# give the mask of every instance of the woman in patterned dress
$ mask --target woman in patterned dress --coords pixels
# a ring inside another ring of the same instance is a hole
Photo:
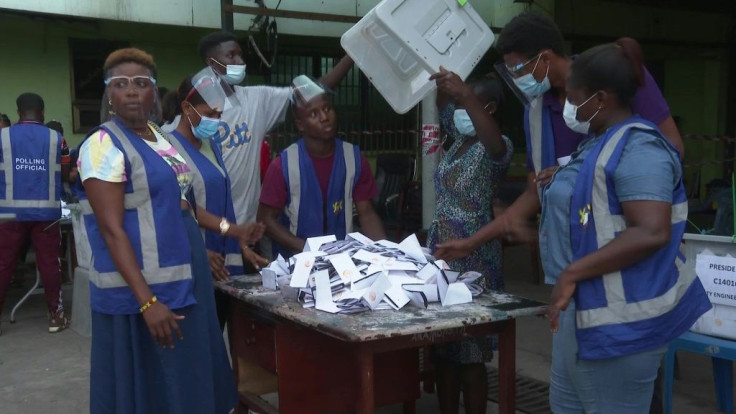
[[[428,234],[428,245],[433,251],[437,244],[452,239],[468,237],[493,219],[492,204],[499,183],[505,176],[513,151],[511,140],[503,135],[492,115],[503,101],[502,84],[498,79],[486,78],[465,84],[456,74],[442,69],[430,78],[436,80],[438,88],[438,105],[442,124],[447,134],[455,141],[440,161],[434,178],[437,200],[435,215]],[[485,413],[487,397],[487,377],[485,363],[492,359],[492,337],[471,339],[435,346],[433,352],[440,409],[441,413],[453,413],[458,411],[460,391],[462,391],[466,413]],[[500,242],[495,241],[480,247],[468,256],[448,263],[453,270],[464,272],[473,270],[483,273],[482,281],[484,289],[503,290],[501,270],[502,255]]]

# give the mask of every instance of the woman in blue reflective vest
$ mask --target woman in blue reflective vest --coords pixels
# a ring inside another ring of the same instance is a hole
[[[616,42],[595,47],[584,52],[572,63],[564,109],[565,122],[573,130],[588,135],[565,167],[561,167],[543,192],[540,232],[540,249],[547,282],[554,285],[548,313],[550,328],[554,331],[550,388],[550,404],[553,412],[648,413],[657,370],[668,343],[687,330],[711,305],[697,276],[680,271],[685,258],[679,250],[687,216],[687,203],[682,178],[682,167],[678,153],[654,124],[631,113],[631,100],[643,81],[642,51],[636,40],[625,38]]]
[[[93,259],[90,270],[90,295],[92,310],[92,334],[90,388],[90,413],[140,413],[163,412],[190,413],[229,413],[237,402],[237,393],[215,311],[212,282],[203,241],[193,212],[191,168],[165,135],[151,121],[160,109],[157,101],[155,64],[152,57],[141,50],[130,48],[111,52],[104,64],[105,90],[102,110],[103,124],[90,133],[80,148],[79,173],[84,189],[80,194],[84,228],[91,246]],[[262,226],[239,226],[196,207],[199,225],[238,238],[241,245],[252,243],[263,231]]]
[[[164,105],[173,108],[173,116],[181,115],[183,120],[172,133],[174,145],[185,159],[193,172],[193,190],[195,203],[218,217],[225,217],[232,222],[236,221],[231,193],[230,181],[223,162],[221,148],[217,145],[212,145],[211,139],[216,133],[220,123],[220,117],[224,109],[240,105],[230,86],[222,82],[211,68],[207,67],[196,74],[183,80],[179,87],[164,97]],[[242,255],[237,240],[223,236],[219,231],[202,230],[213,279],[220,281],[227,281],[230,275],[244,275],[243,256],[257,269],[268,264],[268,260],[260,256],[248,247]],[[224,326],[227,298],[215,292],[220,325]]]

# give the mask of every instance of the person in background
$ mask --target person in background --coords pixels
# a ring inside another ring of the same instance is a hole
[[[194,211],[191,168],[163,132],[154,124],[160,110],[156,89],[156,66],[151,56],[139,49],[128,48],[115,51],[107,57],[103,70],[106,88],[101,111],[102,124],[88,135],[79,150],[79,175],[83,184],[80,205],[93,256],[90,272],[90,299],[92,310],[92,331],[90,385],[90,413],[122,412],[230,413],[237,402],[237,392],[215,310],[212,280],[202,237],[197,225],[238,239],[241,246],[248,245],[262,236],[263,228],[258,225],[236,225],[225,218],[216,217],[200,207]]]
[[[712,306],[696,274],[681,271],[683,254],[680,249],[687,218],[687,204],[680,155],[655,124],[634,113],[632,103],[646,79],[641,48],[634,39],[622,38],[615,42],[594,47],[584,52],[572,62],[567,83],[563,114],[568,127],[588,136],[565,166],[560,168],[543,191],[543,209],[539,234],[541,257],[547,283],[554,285],[547,313],[553,338],[550,390],[550,405],[553,412],[645,413],[649,410],[658,367],[670,341],[688,330],[697,319]]]
[[[372,200],[378,193],[374,178],[369,165],[357,146],[337,139],[336,116],[331,100],[323,86],[304,75],[300,75],[293,80],[294,94],[292,100],[296,126],[303,137],[290,146],[271,162],[264,179],[257,218],[266,225],[266,233],[274,242],[274,256],[280,253],[285,257],[302,251],[306,238],[334,234],[339,241],[352,231],[353,215],[353,201],[356,207],[362,231],[373,240],[386,239],[382,222],[373,208]]]
[[[216,216],[225,217],[232,222],[236,222],[231,193],[229,177],[225,169],[220,148],[212,143],[211,139],[217,129],[223,108],[228,105],[235,106],[240,105],[233,96],[231,87],[219,81],[218,77],[211,68],[207,67],[195,75],[184,79],[177,89],[165,96],[165,103],[175,109],[175,115],[183,115],[184,119],[172,133],[174,144],[193,170],[193,187],[195,203]],[[227,281],[230,275],[244,275],[243,259],[237,241],[225,237],[218,231],[202,231],[213,278],[219,281]],[[227,295],[215,291],[219,323],[223,328],[227,318]],[[251,248],[247,248],[243,256],[257,269],[268,264],[268,260],[255,253]]]
[[[11,122],[9,118],[6,114],[0,114],[0,129],[3,128],[5,128],[11,126]]]
[[[13,220],[0,224],[0,311],[2,311],[4,301],[22,249],[29,239],[36,253],[36,266],[43,282],[47,307],[50,333],[60,332],[68,327],[69,319],[64,311],[61,286],[61,268],[59,257],[61,235],[58,221],[61,217],[62,178],[66,179],[68,172],[68,150],[61,134],[43,125],[45,104],[42,97],[34,93],[23,93],[16,100],[19,121],[14,125],[0,130],[0,188],[4,189],[0,196],[0,214],[8,214],[16,216]]]
[[[493,219],[492,204],[498,185],[507,172],[513,152],[512,142],[503,135],[492,114],[498,110],[503,101],[503,84],[499,79],[483,78],[465,83],[459,76],[440,67],[440,72],[431,76],[438,88],[437,106],[444,129],[455,141],[441,159],[434,176],[437,203],[434,218],[428,230],[427,246],[432,250],[441,242],[454,238],[468,237]],[[493,337],[484,337],[433,346],[433,360],[436,370],[437,394],[441,413],[457,413],[461,391],[466,413],[485,413],[488,394],[487,374],[485,364],[493,358]],[[477,271],[483,274],[482,283],[485,289],[503,290],[501,246],[499,240],[482,246],[468,256],[448,263],[451,268],[460,272]]]

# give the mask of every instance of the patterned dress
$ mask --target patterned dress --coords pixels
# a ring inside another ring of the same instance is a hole
[[[454,105],[449,105],[441,111],[440,119],[445,130],[456,141],[442,158],[437,168],[434,179],[437,201],[434,219],[429,229],[427,243],[429,248],[434,250],[436,245],[451,239],[467,238],[493,219],[492,204],[499,183],[504,177],[508,169],[513,152],[513,145],[507,137],[502,137],[508,150],[502,159],[494,160],[486,152],[482,142],[477,142],[456,158],[458,151],[468,137],[461,135],[453,124]],[[503,290],[501,243],[497,239],[481,246],[468,256],[448,263],[454,271],[477,271],[483,274],[482,282],[484,289]],[[488,361],[492,358],[492,342],[490,338],[468,339],[435,347],[434,354],[439,357],[460,363],[474,363]]]

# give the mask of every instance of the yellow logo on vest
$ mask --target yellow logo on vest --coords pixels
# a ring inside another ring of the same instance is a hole
[[[333,214],[337,215],[341,213],[343,210],[343,201],[341,200],[342,201],[337,201],[332,204],[332,206]]]
[[[592,207],[591,204],[586,204],[583,208],[579,210],[580,219],[580,223],[583,227],[587,227],[587,225],[589,220],[589,216]]]

